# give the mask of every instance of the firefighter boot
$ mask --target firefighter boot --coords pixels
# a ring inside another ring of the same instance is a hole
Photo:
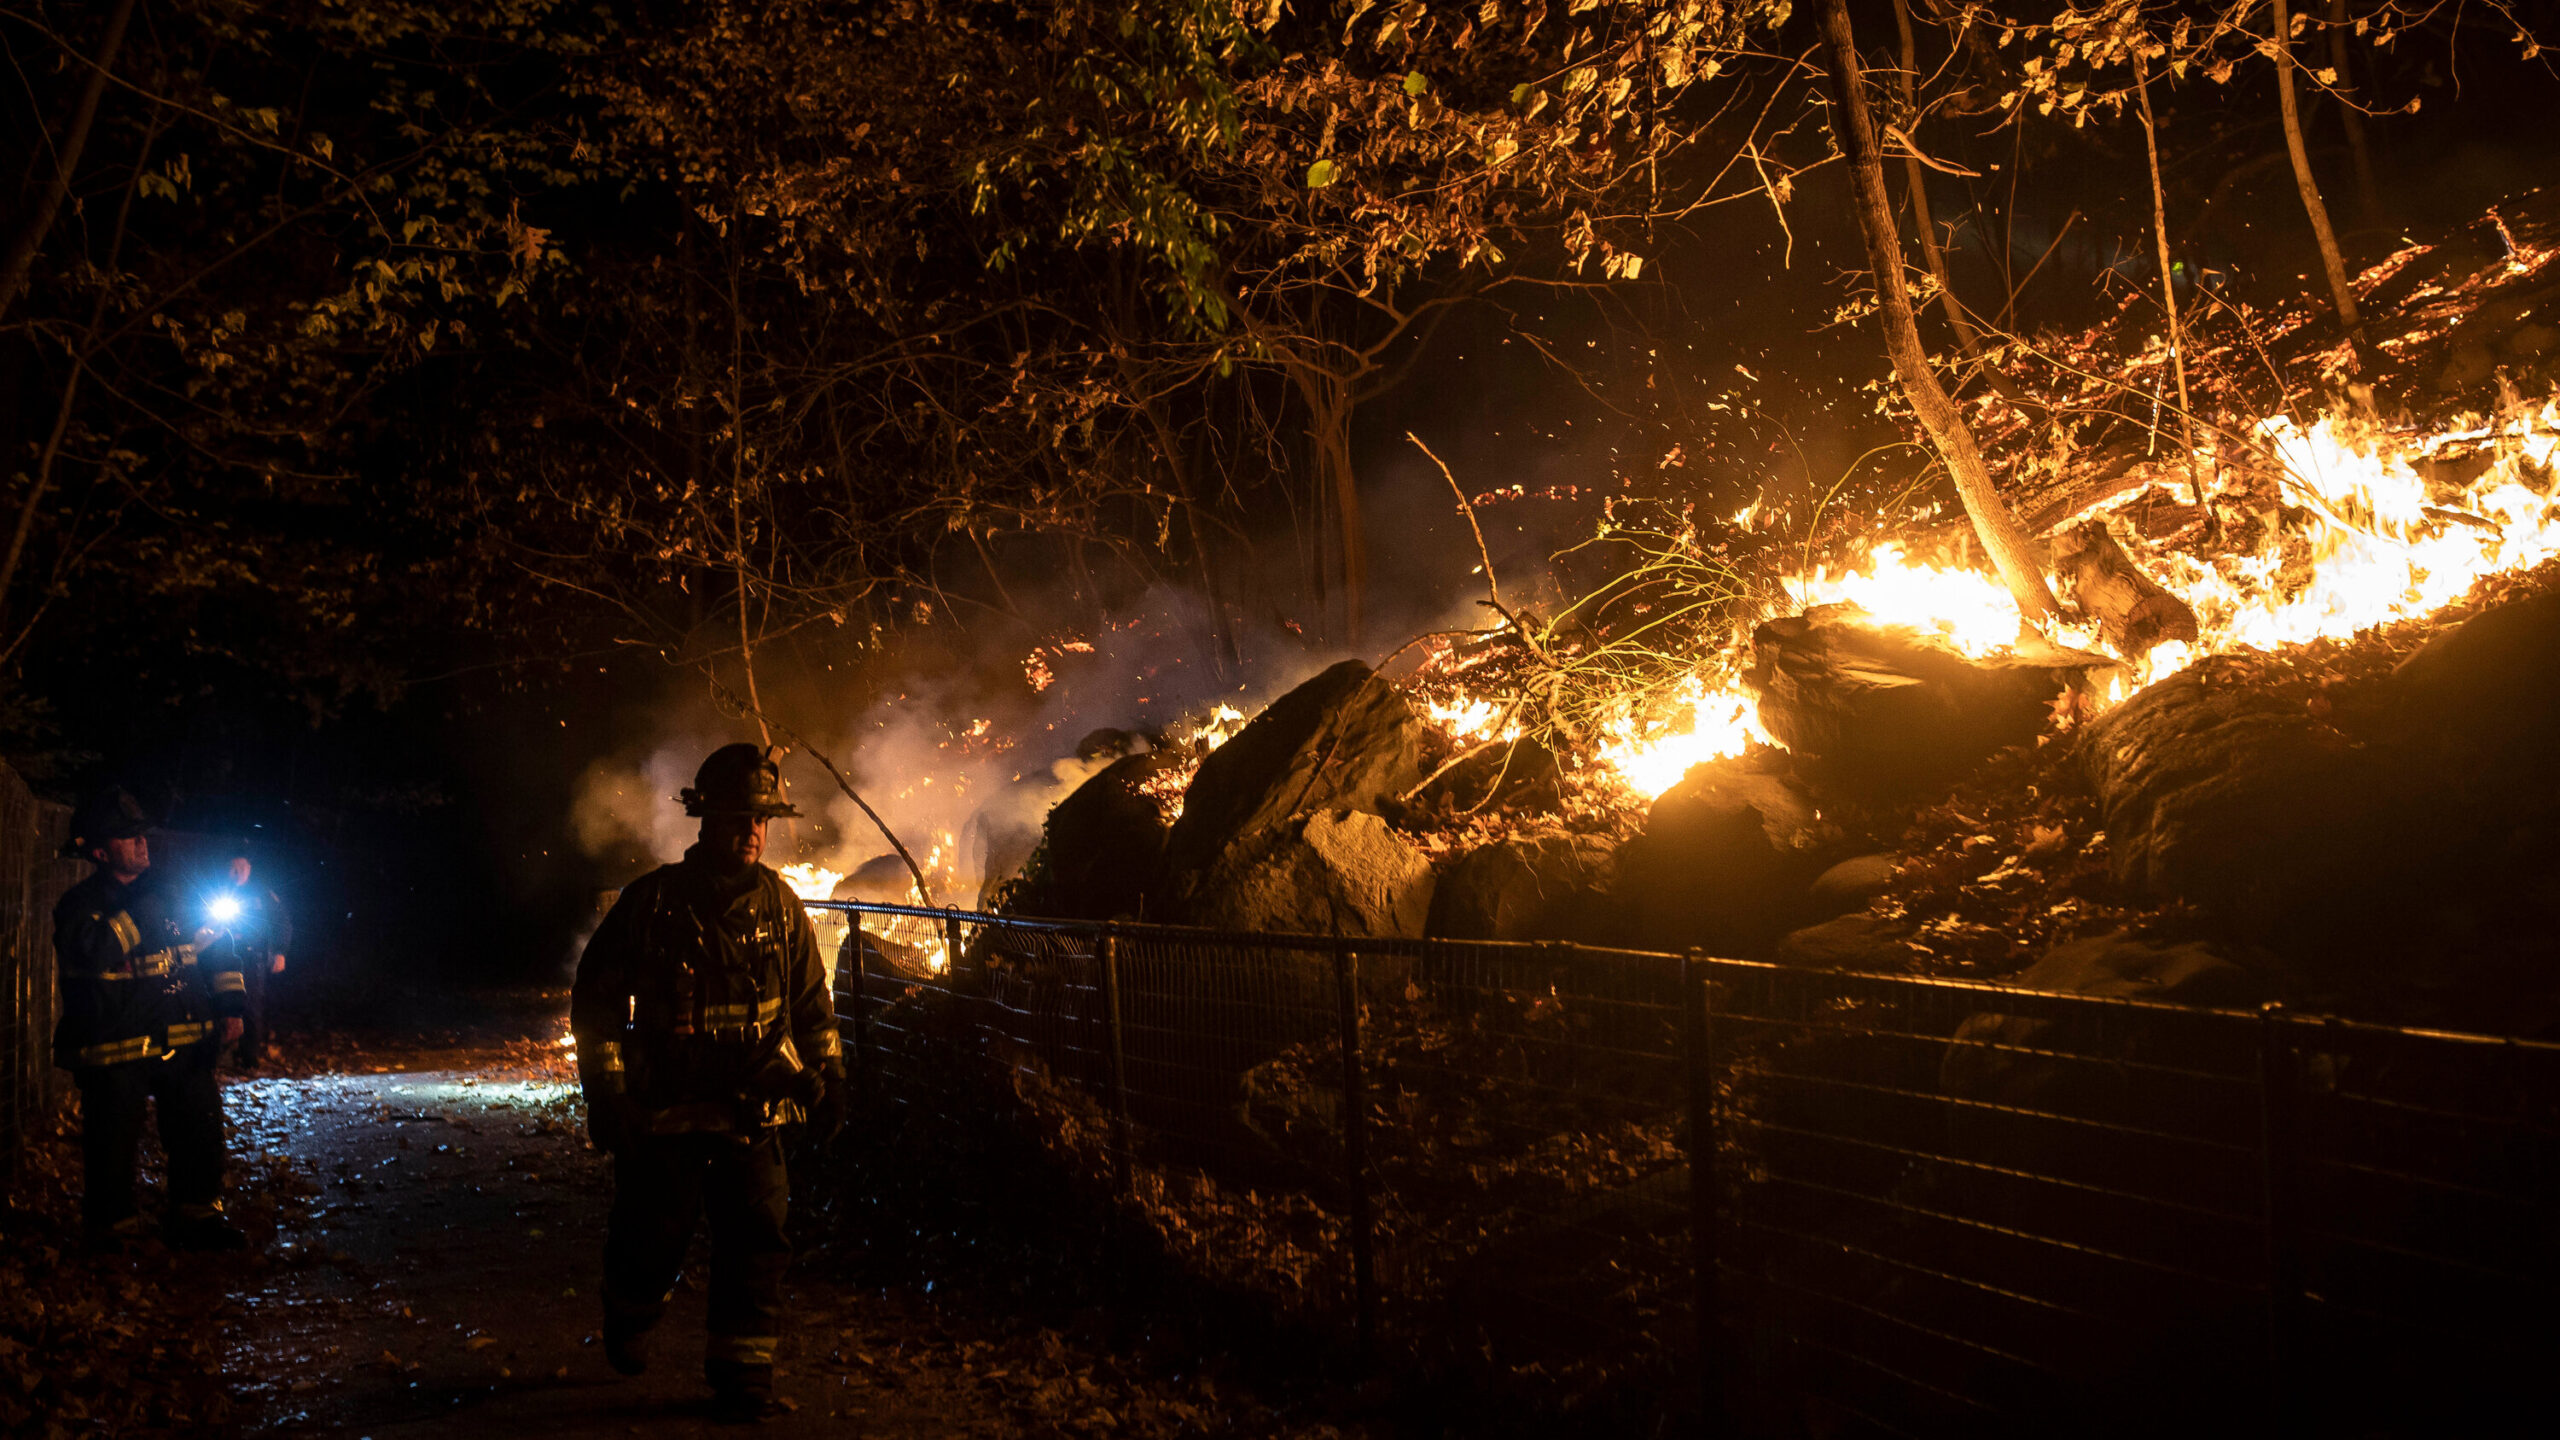
[[[245,1236],[224,1218],[222,1204],[218,1201],[181,1204],[175,1207],[169,1224],[168,1243],[175,1249],[200,1252],[224,1252],[242,1250],[247,1244]]]
[[[771,1372],[767,1369],[759,1381],[725,1384],[714,1390],[713,1415],[718,1422],[729,1424],[758,1424],[785,1414],[788,1408],[774,1396],[771,1386]]]
[[[614,1371],[626,1376],[639,1376],[647,1371],[646,1329],[608,1320],[604,1335],[605,1355]]]

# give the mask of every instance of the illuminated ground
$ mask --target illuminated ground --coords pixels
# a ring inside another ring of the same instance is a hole
[[[227,1086],[242,1215],[259,1248],[252,1256],[187,1267],[218,1324],[225,1387],[238,1403],[228,1433],[360,1436],[677,1435],[712,1430],[699,1382],[703,1297],[690,1278],[656,1341],[651,1374],[627,1381],[607,1369],[596,1336],[595,1271],[609,1189],[604,1158],[584,1149],[564,1059],[548,1044],[558,1021],[542,1018],[542,1033],[433,1045],[305,1046],[286,1077],[239,1077]],[[761,1429],[765,1434],[1008,1435],[1339,1432],[1289,1424],[1237,1391],[1164,1366],[1146,1372],[1111,1351],[1097,1311],[1089,1335],[982,1311],[919,1287],[853,1292],[822,1279],[822,1259],[795,1276],[779,1389],[798,1409]],[[155,1271],[171,1263],[157,1255],[120,1263]]]

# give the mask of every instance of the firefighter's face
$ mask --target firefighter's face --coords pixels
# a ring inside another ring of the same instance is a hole
[[[768,822],[765,817],[740,814],[705,815],[701,821],[700,839],[707,852],[716,859],[741,868],[759,862],[764,849]]]
[[[234,858],[230,863],[228,869],[232,883],[235,887],[244,886],[248,883],[251,873],[251,863],[245,858]]]
[[[136,836],[101,840],[92,848],[92,860],[101,868],[120,877],[130,878],[149,870],[150,860],[147,837]]]

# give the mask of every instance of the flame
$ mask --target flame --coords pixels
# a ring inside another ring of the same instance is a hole
[[[2482,577],[2527,568],[2560,554],[2560,505],[2554,504],[2555,461],[2560,461],[2560,396],[2535,407],[2514,406],[2504,418],[2429,435],[2392,437],[2334,416],[2306,427],[2283,415],[2262,421],[2253,432],[2266,453],[2283,467],[2285,515],[2270,518],[2255,550],[2209,557],[2135,546],[2137,563],[2196,611],[2199,639],[2161,644],[2109,678],[2101,703],[2112,705],[2209,655],[2347,638],[2376,625],[2427,615],[2462,597]],[[1880,623],[1933,635],[1974,659],[2007,653],[2022,635],[2019,612],[2002,584],[1988,573],[1916,563],[1897,542],[1884,542],[1852,565],[1818,567],[1784,587],[1797,607],[1852,603]],[[1676,784],[1692,765],[1740,754],[1750,742],[1772,743],[1738,677],[1738,657],[1727,655],[1700,667],[1650,716],[1628,712],[1609,725],[1597,757],[1633,798],[1650,800]],[[1503,711],[1493,698],[1462,694],[1424,707],[1455,738],[1482,737]],[[2455,447],[2488,447],[2486,469],[2467,485],[2429,484],[2418,463]],[[2076,649],[2106,650],[2093,628],[2060,624],[2045,638]],[[2227,489],[2217,497],[2226,516],[2238,510]]]
[[[1649,801],[1671,788],[1695,765],[1743,753],[1749,742],[1774,743],[1760,725],[1755,702],[1730,674],[1713,683],[1703,674],[1690,676],[1675,693],[1671,718],[1648,728],[1631,715],[1609,726],[1609,740],[1601,747],[1601,758],[1631,790]]]
[[[844,872],[828,869],[814,863],[797,863],[774,867],[777,873],[801,900],[832,900],[835,886],[843,879]]]
[[[2308,551],[2287,555],[2286,536],[2274,525],[2256,552],[2204,561],[2178,553],[2157,557],[2162,581],[2197,610],[2204,653],[2299,644],[2318,638],[2344,638],[2380,624],[2430,613],[2461,597],[2483,576],[2530,567],[2560,552],[2560,531],[2548,491],[2554,449],[2560,447],[2560,399],[2494,427],[2456,432],[2385,450],[2374,436],[2333,417],[2306,430],[2283,416],[2264,421],[2255,432],[2286,468],[2285,498],[2310,516],[2292,535]],[[2486,442],[2496,446],[2495,458],[2482,475],[2438,506],[2414,462],[2449,444]]]

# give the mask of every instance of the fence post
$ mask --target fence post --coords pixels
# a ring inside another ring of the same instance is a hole
[[[843,912],[848,923],[848,932],[840,944],[838,960],[838,980],[840,989],[847,979],[847,962],[850,962],[850,992],[854,1075],[861,1088],[860,1097],[867,1105],[879,1101],[872,1065],[867,988],[868,937],[863,923],[867,917],[859,909]]]
[[[1722,1351],[1716,1340],[1716,1319],[1719,1312],[1718,1248],[1716,1244],[1716,1100],[1708,970],[1702,952],[1692,948],[1681,956],[1679,979],[1680,1029],[1686,1088],[1689,1165],[1689,1224],[1692,1249],[1695,1344],[1701,1433],[1711,1435],[1723,1432],[1724,1408],[1721,1378]]]
[[[1132,1144],[1132,1125],[1126,1072],[1124,1031],[1116,933],[1106,927],[1096,941],[1108,1049],[1110,1094],[1112,1110],[1112,1178],[1115,1194],[1124,1197],[1130,1193],[1130,1155]]]
[[[955,980],[963,959],[964,933],[960,912],[950,911],[945,916],[946,965],[943,973],[946,981]]]
[[[1357,1339],[1365,1354],[1374,1346],[1376,1322],[1373,1221],[1366,1163],[1366,1113],[1358,990],[1358,955],[1338,939],[1332,949],[1338,1001],[1343,1095],[1345,1178],[1351,1210],[1351,1246]]]
[[[2297,1067],[2289,1033],[2292,1019],[2281,1003],[2271,1002],[2262,1007],[2260,1037],[2261,1124],[2267,1297],[2267,1407],[2270,1433],[2282,1434],[2301,1428],[2299,1371],[2304,1279],[2300,1241],[2299,1199],[2295,1161]]]

